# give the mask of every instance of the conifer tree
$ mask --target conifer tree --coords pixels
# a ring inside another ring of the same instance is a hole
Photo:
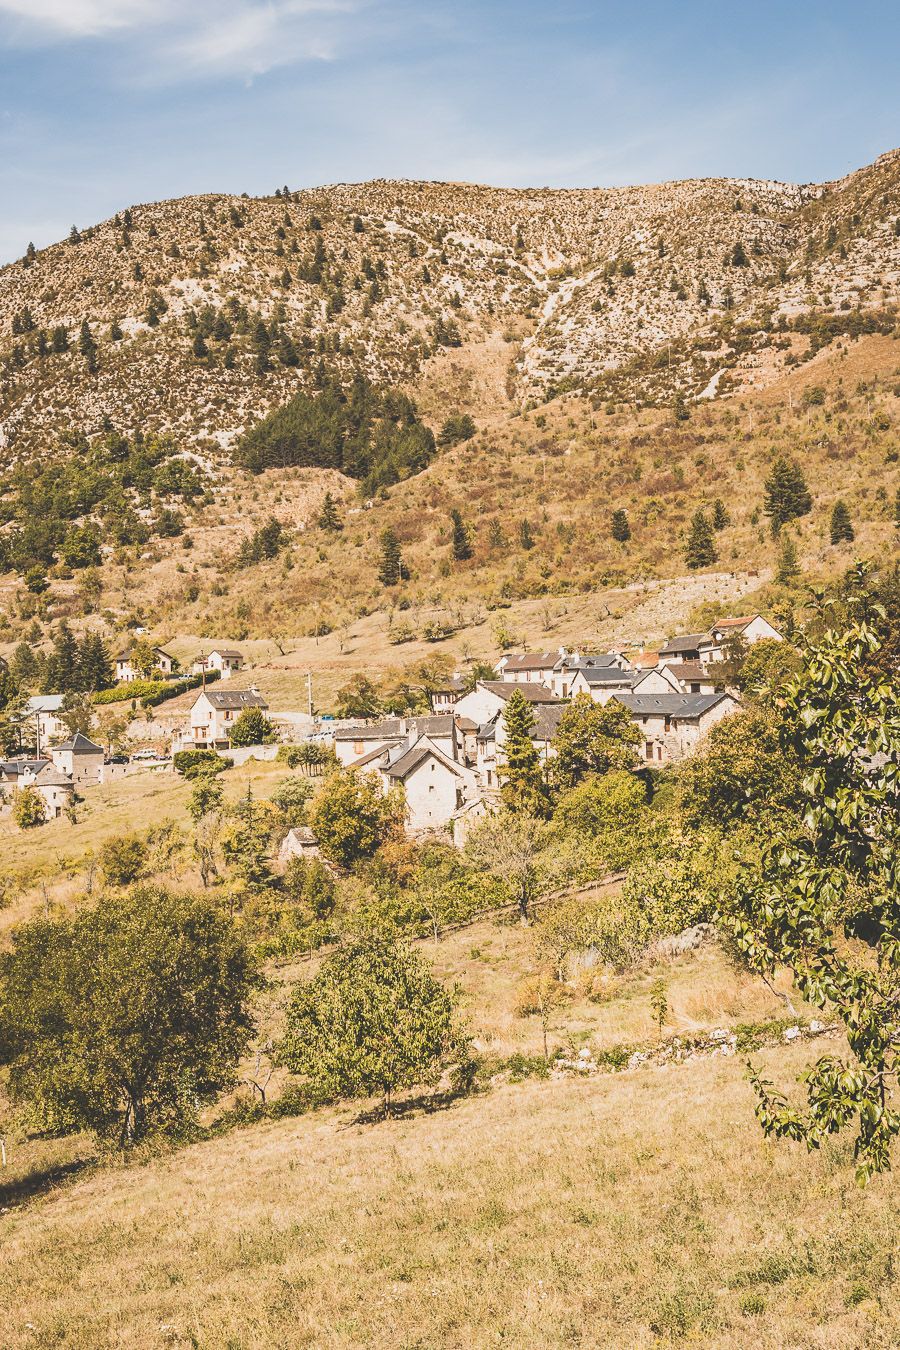
[[[387,527],[380,536],[381,558],[378,575],[383,585],[388,586],[398,585],[406,575],[399,543],[396,533],[391,527]]]
[[[830,523],[830,541],[834,545],[844,542],[851,542],[856,538],[849,511],[843,500],[839,500],[835,503],[832,513]]]
[[[326,492],[317,522],[319,528],[330,533],[338,533],[343,526],[334,498],[330,492]]]
[[[619,542],[627,542],[631,537],[631,532],[627,510],[619,508],[612,513],[611,524],[611,534],[613,539]]]
[[[516,690],[508,700],[503,715],[505,738],[502,749],[504,762],[502,773],[501,797],[505,806],[512,811],[538,817],[546,816],[549,811],[549,794],[543,777],[540,754],[530,737],[535,725],[535,717],[531,707],[520,691]]]
[[[776,574],[776,579],[779,584],[788,585],[795,581],[800,574],[800,569],[796,546],[793,538],[790,533],[785,532],[782,537]]]
[[[718,557],[712,526],[702,509],[698,509],[692,519],[686,550],[686,562],[688,567],[693,570],[708,566],[716,562]]]
[[[535,542],[533,532],[530,523],[527,519],[523,519],[520,523],[519,528],[519,540],[521,548],[527,551],[533,548]]]
[[[773,465],[771,473],[765,482],[765,509],[771,520],[772,529],[775,533],[788,521],[809,513],[812,507],[812,498],[802,471],[795,460],[780,456]]]
[[[455,561],[464,561],[472,558],[472,549],[468,530],[464,523],[460,512],[457,508],[453,508],[450,513],[452,528],[452,536],[451,540],[452,554]]]
[[[713,504],[712,526],[714,530],[719,531],[726,527],[730,522],[730,518],[722,500],[718,497]]]

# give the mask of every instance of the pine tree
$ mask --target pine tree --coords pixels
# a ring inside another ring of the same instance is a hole
[[[540,817],[549,813],[549,794],[543,777],[540,753],[530,737],[535,725],[535,718],[531,707],[520,691],[516,690],[508,700],[503,715],[505,737],[502,748],[503,760],[501,795],[504,805],[510,810]]]
[[[326,492],[317,524],[320,529],[330,533],[338,533],[343,527],[335,501],[330,492]]]
[[[716,562],[718,557],[713,528],[702,509],[698,509],[692,519],[686,550],[686,562],[688,567],[693,570],[708,566]]]
[[[519,529],[519,541],[522,549],[528,551],[534,547],[534,538],[532,528],[528,520],[524,519],[520,522]]]
[[[855,534],[848,508],[842,500],[838,500],[835,504],[832,513],[830,523],[830,541],[834,546],[844,541],[853,542]]]
[[[381,552],[381,560],[378,575],[383,585],[388,586],[398,585],[406,575],[398,539],[394,530],[389,526],[382,533],[380,538]]]
[[[776,574],[776,581],[782,585],[790,585],[801,575],[796,546],[793,538],[790,533],[785,532],[782,537]]]
[[[611,534],[613,539],[623,543],[628,541],[631,537],[631,532],[627,510],[619,508],[612,513],[611,524]]]
[[[673,414],[676,421],[687,421],[691,415],[683,394],[680,391],[676,393],[673,404]]]
[[[201,332],[198,331],[194,337],[192,345],[192,351],[195,358],[199,359],[203,359],[209,356],[209,348]]]
[[[68,333],[65,326],[60,325],[53,328],[51,343],[51,349],[54,354],[59,354],[67,352],[69,347]]]
[[[451,546],[453,559],[460,562],[472,558],[472,549],[467,528],[464,523],[460,512],[457,508],[453,508],[450,513],[452,528]]]
[[[802,471],[797,461],[781,456],[773,465],[771,473],[765,482],[765,509],[771,519],[772,529],[775,533],[788,521],[809,513],[812,508],[812,498]]]
[[[734,246],[731,254],[730,261],[732,267],[745,267],[749,265],[749,261],[746,252],[742,243],[739,240]]]
[[[97,347],[90,330],[88,320],[84,319],[81,325],[79,339],[79,350],[84,357],[88,371],[93,374],[97,368]]]
[[[712,523],[714,531],[720,531],[730,524],[730,518],[722,500],[717,498],[713,505],[713,510]]]

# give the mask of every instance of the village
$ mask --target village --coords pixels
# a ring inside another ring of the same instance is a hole
[[[762,641],[781,642],[784,637],[763,615],[719,618],[707,632],[676,635],[653,650],[626,645],[604,652],[572,650],[504,652],[492,667],[457,672],[431,689],[429,713],[377,718],[318,716],[310,706],[306,711],[272,713],[264,692],[253,681],[240,649],[216,645],[193,660],[188,682],[197,682],[187,716],[175,720],[168,747],[115,754],[88,730],[70,733],[64,720],[64,694],[34,694],[24,703],[17,728],[19,748],[0,763],[1,814],[9,814],[26,793],[32,808],[17,818],[23,829],[74,812],[76,801],[93,787],[135,774],[150,776],[175,773],[175,757],[185,750],[209,751],[235,763],[275,759],[281,745],[314,745],[320,761],[372,775],[384,793],[402,788],[409,837],[441,832],[461,848],[475,822],[500,809],[505,760],[506,712],[513,698],[526,701],[530,739],[544,765],[555,757],[555,740],[563,714],[579,697],[604,706],[615,700],[633,723],[639,767],[658,770],[686,759],[701,745],[713,727],[740,707],[740,696],[730,671],[734,654]],[[158,681],[183,681],[173,656],[141,639],[115,656],[115,676],[120,687],[137,689],[149,670]],[[292,830],[282,845],[282,857],[316,853],[315,839],[305,830]]]

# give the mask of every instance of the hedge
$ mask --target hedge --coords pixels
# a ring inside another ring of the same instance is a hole
[[[144,708],[157,705],[190,690],[200,687],[203,682],[203,675],[193,675],[169,681],[134,680],[97,693],[93,697],[93,702],[97,705],[139,700]],[[219,678],[221,672],[211,671],[206,673],[206,684]]]

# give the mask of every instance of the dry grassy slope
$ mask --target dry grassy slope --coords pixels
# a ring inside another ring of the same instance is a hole
[[[63,1344],[75,1350],[239,1347],[243,1350],[404,1346],[625,1347],[698,1345],[725,1350],[801,1348],[805,1350],[887,1350],[900,1336],[893,1281],[898,1252],[892,1189],[887,1177],[861,1192],[854,1184],[848,1147],[830,1143],[812,1158],[795,1145],[762,1143],[742,1063],[710,1060],[681,1068],[501,1089],[437,1114],[367,1126],[353,1125],[345,1111],[261,1126],[129,1169],[105,1171],[32,1207],[3,1216],[5,1259],[0,1270],[4,1346],[16,1350]],[[789,1081],[809,1058],[810,1047],[758,1056],[769,1075]]]
[[[101,347],[98,375],[90,376],[77,352],[6,368],[0,383],[0,429],[9,446],[38,449],[62,422],[95,429],[106,414],[121,428],[169,428],[195,445],[229,440],[252,417],[303,383],[323,344],[334,367],[362,364],[375,381],[397,381],[419,373],[431,349],[431,327],[438,316],[459,319],[465,344],[505,330],[510,341],[510,390],[524,398],[566,379],[576,388],[593,385],[602,373],[659,350],[668,364],[649,381],[655,395],[669,397],[676,383],[698,391],[712,372],[737,358],[718,343],[683,367],[680,340],[710,330],[730,289],[739,321],[758,313],[791,313],[809,304],[874,306],[895,297],[900,247],[892,222],[900,214],[899,159],[893,154],[837,184],[813,188],[748,180],[702,180],[626,189],[512,190],[430,183],[378,182],[305,191],[289,201],[209,195],[133,207],[131,230],[106,220],[77,246],[64,242],[41,251],[29,269],[17,263],[0,270],[0,358],[10,352],[12,318],[27,305],[39,327],[91,323]],[[208,304],[220,309],[230,297],[267,319],[280,315],[284,331],[311,342],[299,372],[280,367],[261,377],[243,351],[232,370],[223,369],[220,343],[212,367],[194,360],[184,322],[186,310]],[[318,234],[307,227],[312,215],[319,217],[327,260],[325,284],[313,286],[298,279],[298,268],[309,261]],[[381,268],[380,297],[367,306],[370,281],[362,275],[364,259]],[[149,328],[144,318],[154,292],[169,304],[157,327]],[[750,265],[729,267],[724,259],[742,242]],[[611,263],[632,262],[634,275],[607,277]],[[338,311],[327,303],[339,281],[346,304]],[[115,344],[106,337],[113,319],[120,322],[125,338]],[[709,294],[709,308],[697,297],[702,280]],[[761,346],[769,320],[761,316]]]

